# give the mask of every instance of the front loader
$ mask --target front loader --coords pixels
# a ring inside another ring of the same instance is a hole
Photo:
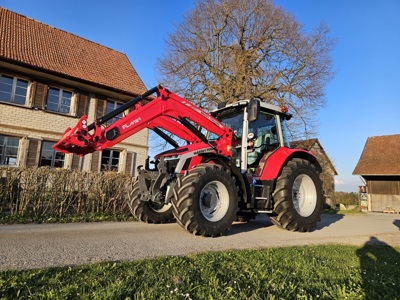
[[[192,234],[206,236],[219,236],[229,229],[235,220],[247,221],[262,213],[269,215],[273,223],[282,228],[293,231],[309,231],[316,226],[320,218],[323,206],[322,185],[320,178],[321,167],[313,154],[305,149],[290,149],[287,137],[286,122],[292,117],[285,109],[263,102],[258,99],[244,100],[228,105],[224,105],[209,113],[161,86],[157,86],[89,125],[86,116],[82,117],[75,127],[67,129],[58,143],[52,147],[57,151],[68,153],[75,153],[82,156],[95,151],[101,151],[114,145],[141,130],[147,128],[154,131],[172,145],[173,149],[166,151],[155,156],[154,169],[147,162],[144,168],[140,168],[129,197],[129,205],[132,213],[137,219],[149,223],[162,223],[175,221]],[[108,126],[106,122],[130,107],[131,112]],[[140,101],[155,93],[157,97],[143,105]],[[182,147],[174,140],[174,136],[186,142]]]

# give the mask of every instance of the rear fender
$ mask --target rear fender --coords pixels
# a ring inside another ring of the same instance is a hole
[[[308,160],[315,165],[318,171],[321,172],[322,168],[315,157],[312,152],[306,150],[300,149],[291,149],[286,147],[282,147],[271,153],[266,153],[261,160],[254,174],[254,177],[259,177],[260,180],[275,180],[278,176],[283,166],[290,160],[294,158],[300,158]]]

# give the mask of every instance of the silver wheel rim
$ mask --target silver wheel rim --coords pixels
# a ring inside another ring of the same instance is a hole
[[[206,219],[212,222],[216,222],[222,219],[226,214],[228,210],[229,206],[229,193],[227,187],[219,181],[212,181],[207,184],[201,191],[200,196],[200,208],[201,212]]]
[[[171,208],[172,204],[171,203],[165,204],[160,204],[149,201],[149,207],[154,211],[158,213],[162,213],[167,211]]]
[[[302,175],[297,176],[294,182],[292,192],[292,197],[294,206],[297,212],[303,217],[307,217],[311,215],[315,210],[317,203],[317,193],[315,185],[313,181],[309,176],[305,174],[300,174]]]

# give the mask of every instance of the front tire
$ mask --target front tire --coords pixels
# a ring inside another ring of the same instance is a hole
[[[172,222],[174,219],[172,211],[172,204],[161,204],[150,201],[142,201],[140,195],[140,191],[138,179],[133,183],[133,187],[129,195],[129,200],[128,204],[132,213],[136,219],[143,222],[156,224]]]
[[[218,165],[212,164],[201,164],[186,173],[185,175],[178,178],[174,189],[173,210],[174,215],[178,223],[186,230],[196,235],[209,236],[213,237],[222,235],[225,231],[229,229],[236,217],[236,213],[238,208],[238,189],[235,183],[235,179],[229,171]]]
[[[282,169],[281,173],[276,182],[276,187],[273,194],[274,202],[274,210],[270,220],[276,225],[287,230],[304,232],[309,231],[314,228],[319,221],[322,212],[323,206],[322,183],[319,177],[319,173],[314,166],[307,160],[297,158],[288,162],[286,166]]]

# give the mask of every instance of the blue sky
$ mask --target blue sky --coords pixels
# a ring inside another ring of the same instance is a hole
[[[318,113],[319,127],[318,139],[333,162],[339,175],[336,178],[336,191],[357,192],[357,186],[363,184],[359,177],[352,174],[368,137],[400,133],[400,98],[399,94],[400,82],[400,0],[274,0],[275,4],[281,6],[290,13],[309,30],[318,25],[323,20],[331,30],[331,36],[337,39],[337,44],[332,54],[336,76],[326,87],[327,106]],[[183,13],[194,6],[193,0],[154,0],[150,1],[122,0],[107,1],[99,0],[71,0],[65,1],[43,0],[28,1],[24,0],[0,0],[0,6],[44,23],[69,32],[106,46],[126,54],[147,87],[151,88],[158,83],[155,67],[156,59],[163,55],[165,38],[182,19]]]

